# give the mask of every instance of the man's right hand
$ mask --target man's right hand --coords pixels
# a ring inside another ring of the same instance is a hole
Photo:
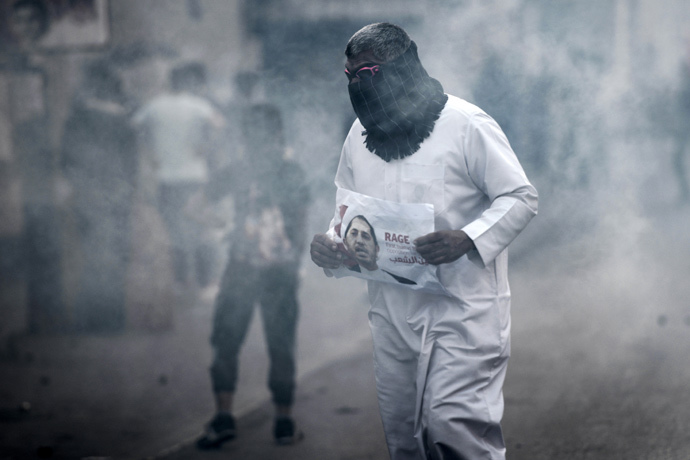
[[[336,269],[341,265],[342,259],[342,253],[337,250],[337,244],[325,234],[315,234],[311,243],[310,254],[313,262],[320,267],[330,269]]]

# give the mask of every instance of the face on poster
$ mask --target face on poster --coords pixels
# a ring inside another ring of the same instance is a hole
[[[434,231],[434,212],[433,205],[429,204],[391,202],[370,197],[349,190],[339,189],[336,198],[336,211],[332,223],[333,227],[329,231],[343,256],[341,267],[328,271],[337,278],[352,276],[374,281],[391,283],[411,289],[428,291],[446,294],[445,290],[438,279],[437,268],[426,262],[417,252],[414,245],[414,239]]]

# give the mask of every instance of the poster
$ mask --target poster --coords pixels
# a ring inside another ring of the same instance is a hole
[[[438,268],[428,263],[415,249],[414,240],[434,231],[434,209],[432,204],[409,204],[392,202],[374,198],[344,189],[338,189],[336,197],[336,208],[329,235],[338,244],[338,249],[343,255],[343,263],[339,268],[327,270],[327,274],[333,275],[337,278],[352,276],[364,279],[391,283],[405,288],[447,294],[440,282],[437,273]]]
[[[25,52],[66,50],[77,48],[99,46],[107,43],[109,36],[108,0],[0,0],[0,38],[6,50]]]

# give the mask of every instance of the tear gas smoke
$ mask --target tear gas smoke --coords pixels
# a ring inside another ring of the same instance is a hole
[[[112,35],[121,41],[107,56],[107,67],[86,68],[97,85],[79,87],[76,76],[97,52],[50,58],[59,62],[50,77],[68,81],[83,109],[88,100],[99,98],[98,110],[111,115],[133,109],[165,89],[167,71],[189,58],[208,64],[208,97],[218,105],[230,105],[240,97],[231,76],[244,69],[261,71],[256,97],[277,104],[282,111],[289,154],[305,165],[313,198],[307,234],[325,231],[332,215],[335,192],[333,180],[342,143],[354,117],[343,74],[345,45],[351,34],[369,22],[388,21],[403,25],[418,45],[420,58],[431,76],[439,80],[447,92],[477,104],[499,122],[540,195],[539,214],[511,246],[515,354],[528,337],[538,337],[541,354],[561,357],[586,356],[585,374],[606,375],[631,345],[638,345],[661,329],[690,328],[687,281],[690,216],[688,202],[681,202],[683,178],[690,174],[685,132],[690,120],[679,102],[688,77],[680,69],[690,63],[690,44],[685,31],[690,11],[686,1],[621,0],[572,2],[431,0],[409,11],[393,2],[360,2],[304,7],[309,2],[289,1],[296,12],[283,18],[266,12],[273,2],[246,2],[256,8],[246,13],[235,2],[145,2],[112,1]],[[150,163],[129,157],[119,162],[102,145],[88,168],[118,172],[112,182],[91,184],[98,193],[85,196],[84,213],[107,208],[113,212],[89,220],[70,213],[64,221],[72,237],[98,224],[99,235],[87,247],[99,254],[100,268],[123,263],[119,230],[125,225],[140,245],[131,255],[141,269],[126,279],[140,302],[121,313],[99,318],[106,330],[121,330],[133,319],[173,333],[172,302],[169,261],[161,259],[163,225],[155,217]],[[366,301],[362,284],[334,284],[323,280],[305,255],[304,306],[300,329],[301,374],[351,350],[366,337]],[[118,337],[123,350],[154,350],[161,358],[143,360],[152,368],[131,370],[138,388],[148,378],[160,392],[178,388],[185,374],[185,390],[210,392],[205,375],[209,352],[210,300],[205,309],[174,313],[194,324],[180,343],[170,337],[152,347],[141,338]],[[240,391],[247,392],[248,407],[261,399],[265,365],[260,337],[247,344],[252,357],[241,371]],[[166,353],[204,362],[189,372],[167,366]],[[64,267],[83,269],[76,240],[67,240]],[[51,112],[56,120],[66,119],[71,105],[53,89]],[[64,123],[49,130],[34,126],[28,133],[44,132],[50,138],[29,148],[39,151],[54,138],[63,140]],[[76,132],[55,156],[64,163],[67,153],[95,131]],[[66,304],[75,303],[75,270],[64,273]],[[127,223],[116,203],[133,198],[139,203]],[[221,161],[231,162],[237,146],[226,140]],[[676,356],[687,342],[679,341],[676,348],[659,351],[664,356]],[[94,370],[87,382],[75,382],[75,387],[98,386]],[[43,388],[54,388],[61,382],[57,377],[44,377]],[[101,300],[123,294],[92,288]],[[190,411],[206,418],[210,402]],[[126,351],[110,350],[110,357],[122,361]],[[219,255],[227,248],[219,237],[214,246]],[[165,397],[147,393],[145,397],[163,404]],[[112,280],[96,279],[93,284],[113,286]],[[126,128],[110,140],[122,143]],[[355,299],[345,307],[333,300]],[[83,173],[80,180],[93,182],[93,177]],[[354,333],[341,325],[362,328]],[[121,146],[119,153],[136,152]],[[97,341],[99,351],[109,347]],[[133,43],[121,43],[126,35]],[[84,130],[83,121],[73,125]]]

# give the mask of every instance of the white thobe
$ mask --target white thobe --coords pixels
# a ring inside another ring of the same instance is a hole
[[[506,455],[500,423],[503,413],[502,389],[510,348],[510,293],[507,276],[507,247],[537,212],[537,192],[530,183],[502,131],[493,119],[477,107],[457,97],[450,96],[431,134],[416,153],[403,159],[386,162],[366,149],[361,122],[355,121],[344,144],[335,181],[337,186],[376,198],[403,203],[430,203],[434,205],[436,230],[462,229],[474,242],[476,249],[454,262],[440,266],[438,277],[451,295],[447,296],[409,290],[404,287],[373,281],[368,282],[370,302],[369,320],[373,338],[376,381],[381,414],[391,459],[502,459]]]

